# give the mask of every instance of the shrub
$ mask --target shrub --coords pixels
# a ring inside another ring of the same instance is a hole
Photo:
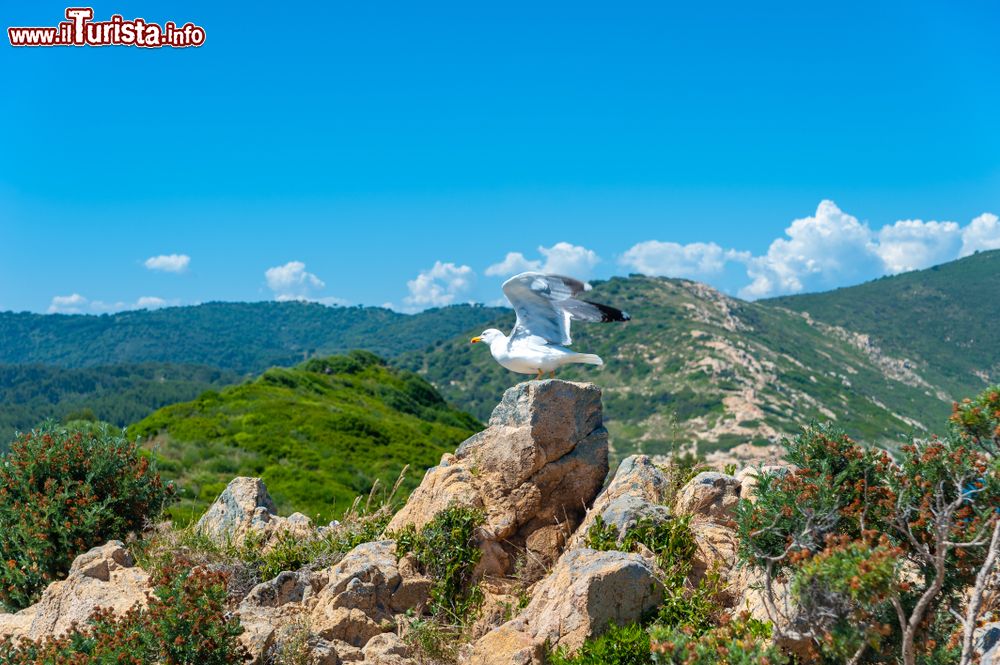
[[[562,648],[548,654],[547,661],[548,665],[646,665],[651,663],[650,636],[640,624],[630,624],[626,626],[619,626],[612,624],[604,634],[588,641],[573,655],[567,655]]]
[[[974,399],[966,399],[959,403],[954,404],[950,422],[960,437],[971,442],[978,447],[992,455],[1000,454],[1000,385],[987,389]]]
[[[164,485],[145,457],[140,456],[135,444],[107,425],[90,426],[84,432],[47,423],[38,429],[18,436],[7,455],[0,458],[0,603],[16,611],[35,601],[48,583],[65,576],[74,557],[92,547],[113,538],[123,538],[157,517],[173,495],[173,487]]]
[[[722,585],[719,575],[711,572],[702,579],[696,587],[692,588],[685,584],[692,568],[692,561],[697,548],[689,527],[690,518],[686,516],[657,522],[649,519],[641,519],[620,535],[616,526],[605,523],[598,515],[587,534],[586,545],[594,549],[637,552],[640,545],[652,551],[664,585],[664,598],[656,614],[655,623],[671,626],[689,626],[698,633],[710,628],[720,609],[717,599]]]
[[[10,665],[79,665],[85,663],[123,663],[139,665],[152,662],[161,662],[170,665],[229,665],[247,660],[249,656],[237,638],[243,631],[237,619],[226,612],[226,580],[223,574],[199,568],[191,569],[181,561],[155,578],[154,596],[146,610],[132,609],[120,618],[100,608],[90,617],[89,625],[82,628],[75,626],[63,636],[47,638],[41,641],[21,640],[16,647],[10,639],[0,643],[0,662]]]
[[[653,662],[658,664],[713,665],[782,665],[789,661],[777,647],[770,643],[770,629],[769,624],[755,620],[745,614],[711,631],[699,634],[687,627],[653,627],[650,632],[650,644]]]
[[[452,506],[441,512],[418,533],[411,527],[396,535],[398,557],[412,552],[425,573],[432,577],[434,582],[430,592],[430,608],[433,614],[461,623],[481,599],[477,589],[471,588],[472,573],[482,554],[475,540],[475,529],[483,523],[484,517],[481,511],[464,506]]]
[[[977,424],[965,421],[946,439],[915,440],[901,448],[898,461],[891,460],[885,452],[865,449],[831,426],[811,427],[787,444],[789,460],[798,467],[784,476],[764,476],[758,480],[756,502],[741,501],[737,513],[741,558],[762,572],[764,605],[784,638],[809,641],[830,662],[898,662],[915,665],[920,658],[944,658],[940,645],[963,626],[974,626],[991,564],[987,554],[992,533],[996,533],[1000,500],[1000,463],[974,440]],[[773,586],[784,577],[790,579],[794,602],[791,608],[777,608]],[[971,652],[971,629],[963,640],[963,650]],[[986,403],[993,398],[989,393],[967,404]],[[967,591],[974,600],[966,609],[962,597]]]

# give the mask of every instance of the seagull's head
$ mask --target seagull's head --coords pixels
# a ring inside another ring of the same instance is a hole
[[[481,335],[474,337],[469,341],[472,343],[477,343],[482,342],[487,344],[491,344],[493,340],[503,337],[503,333],[499,330],[495,329],[487,329],[481,333]]]

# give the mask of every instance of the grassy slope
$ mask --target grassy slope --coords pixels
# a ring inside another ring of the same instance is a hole
[[[407,315],[376,307],[329,307],[314,303],[292,302],[260,302],[256,303],[213,303],[148,311],[133,311],[107,315],[44,315],[28,313],[0,312],[0,364],[40,364],[64,367],[90,367],[115,364],[152,362],[200,364],[242,372],[259,372],[273,365],[290,365],[310,357],[363,349],[390,356],[428,344],[427,334],[444,340],[497,315],[497,308],[460,305]],[[409,334],[418,329],[423,335]]]
[[[886,353],[912,360],[920,372],[932,382],[943,387],[953,398],[967,396],[1000,379],[1000,347],[994,331],[996,321],[1000,320],[1000,250],[985,252],[925,270],[911,272],[829,292],[775,298],[764,303],[808,313],[816,319],[869,334]]]
[[[411,373],[389,368],[368,352],[353,352],[348,356],[314,359],[293,368],[272,368],[253,381],[206,394],[193,401],[165,407],[133,426],[129,433],[148,438],[165,476],[176,480],[183,490],[183,501],[172,512],[182,522],[200,514],[235,475],[262,476],[282,513],[298,511],[325,521],[340,515],[357,495],[366,494],[376,479],[390,486],[406,463],[413,467],[404,487],[408,493],[419,481],[423,469],[437,463],[442,452],[451,449],[481,427],[475,419],[450,407],[428,383]]]
[[[762,440],[793,431],[808,420],[833,417],[851,433],[870,441],[892,440],[913,429],[906,417],[932,427],[943,421],[949,406],[930,390],[887,378],[882,369],[844,334],[837,334],[783,309],[728,298],[707,287],[692,282],[634,276],[596,284],[590,299],[622,307],[634,317],[627,324],[575,325],[574,349],[601,354],[607,364],[604,368],[580,367],[563,370],[561,378],[595,381],[605,389],[605,410],[618,454],[637,450],[660,454],[676,444],[697,443],[703,451]],[[484,419],[505,388],[524,378],[499,368],[484,347],[468,344],[467,334],[423,352],[405,354],[397,362],[426,376],[450,402]],[[508,331],[514,321],[512,313],[494,320],[495,326]]]
[[[200,366],[145,363],[145,364],[73,369],[34,365],[0,365],[0,451],[11,441],[16,430],[25,431],[48,418],[63,419],[75,412],[89,409],[98,419],[122,427],[142,418],[157,408],[180,401],[192,399],[207,389],[238,382],[242,377],[235,372]]]

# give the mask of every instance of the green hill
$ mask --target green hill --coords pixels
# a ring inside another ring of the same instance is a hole
[[[697,446],[703,453],[739,444],[773,441],[810,421],[832,419],[854,435],[873,442],[891,442],[912,431],[923,431],[938,427],[950,411],[949,395],[897,360],[866,347],[855,333],[807,319],[803,315],[766,303],[745,302],[691,281],[632,276],[595,284],[588,298],[626,309],[634,319],[626,324],[574,325],[574,349],[601,354],[607,363],[603,368],[575,367],[562,371],[561,378],[594,381],[605,389],[605,413],[617,453],[664,453],[676,446]],[[525,378],[498,367],[484,347],[468,344],[469,335],[481,331],[483,325],[427,351],[405,354],[397,362],[427,377],[449,401],[484,419],[507,386]],[[513,313],[497,318],[491,325],[508,331],[514,320]]]
[[[368,493],[376,479],[390,487],[406,463],[413,469],[403,486],[407,494],[418,483],[424,469],[437,463],[442,452],[452,449],[482,426],[473,417],[451,408],[427,382],[412,373],[388,367],[371,353],[357,351],[345,356],[312,359],[293,368],[271,368],[254,380],[216,392],[206,392],[196,400],[164,407],[130,428],[130,434],[143,437],[159,461],[161,472],[181,486],[183,500],[172,512],[182,522],[200,514],[235,475],[262,476],[283,515],[296,510],[325,521],[340,515],[356,496]]]
[[[49,417],[60,420],[80,416],[91,417],[123,427],[144,417],[157,408],[177,402],[192,399],[208,389],[238,382],[243,377],[232,371],[201,366],[147,363],[143,364],[71,369],[37,365],[0,365],[0,452],[13,438],[14,432],[28,430]]]
[[[408,315],[377,307],[331,307],[307,302],[261,302],[253,303],[218,303],[101,315],[47,315],[28,313],[0,312],[0,364],[38,364],[65,367],[89,367],[150,362],[207,365],[243,373],[258,372],[275,365],[291,365],[311,357],[364,349],[388,356],[416,349],[436,339],[447,339],[500,313],[499,309],[473,305],[459,305]]]
[[[883,278],[860,285],[822,293],[789,296],[765,301],[770,305],[807,313],[814,319],[867,334],[884,353],[906,359],[915,370],[955,398],[977,392],[986,386],[1000,381],[1000,344],[995,333],[996,322],[1000,320],[1000,249],[981,253],[927,269]]]

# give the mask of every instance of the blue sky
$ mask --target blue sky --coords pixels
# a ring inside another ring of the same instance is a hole
[[[589,279],[638,272],[696,278],[747,298],[828,288],[1000,246],[1000,56],[995,45],[1000,9],[993,1],[792,3],[440,3],[164,3],[119,1],[94,5],[97,20],[115,13],[159,23],[191,21],[206,28],[207,42],[199,49],[74,48],[18,49],[0,43],[4,95],[0,110],[0,310],[92,312],[162,304],[300,297],[412,309],[451,302],[494,301],[505,272],[525,267],[569,271]],[[56,25],[63,17],[64,4],[4,0],[4,26]]]

